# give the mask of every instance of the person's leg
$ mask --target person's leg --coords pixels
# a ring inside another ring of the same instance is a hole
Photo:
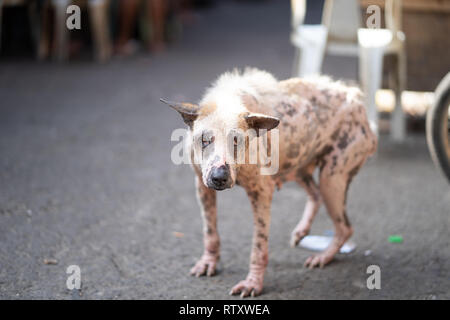
[[[119,6],[119,30],[118,37],[116,43],[116,51],[119,53],[126,53],[126,46],[130,39],[135,26],[137,11],[139,3],[139,0],[121,0]]]
[[[147,4],[148,16],[150,19],[151,25],[150,50],[155,51],[161,51],[165,49],[165,25],[167,14],[168,8],[166,0],[147,0]]]

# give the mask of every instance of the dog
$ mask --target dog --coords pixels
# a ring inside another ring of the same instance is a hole
[[[191,151],[192,166],[195,172],[197,195],[203,220],[204,253],[189,273],[196,276],[214,276],[219,258],[220,242],[216,224],[216,192],[238,185],[245,189],[252,205],[254,226],[249,272],[246,278],[231,289],[230,295],[239,294],[243,297],[259,295],[262,291],[265,270],[268,263],[268,241],[272,196],[275,189],[280,189],[284,182],[295,181],[307,191],[307,201],[302,217],[292,232],[290,244],[294,247],[307,235],[320,205],[324,203],[335,228],[333,240],[324,251],[308,258],[303,265],[310,268],[321,267],[330,262],[353,232],[346,210],[347,191],[352,180],[369,156],[376,152],[378,140],[369,125],[361,91],[357,88],[320,76],[308,79],[294,78],[278,82],[269,72],[248,68],[241,72],[236,70],[222,74],[206,92],[198,104],[162,101],[178,111],[189,128],[188,146]],[[267,152],[271,154],[271,163],[278,159],[278,170],[271,174],[261,174],[261,161],[254,163],[234,161],[242,152],[248,157],[251,152],[250,142],[263,136],[267,139]],[[256,135],[241,136],[248,130],[256,131]],[[272,141],[277,130],[278,145],[274,147]],[[312,177],[317,167],[319,172],[317,181]],[[238,145],[244,146],[243,151],[235,150]]]

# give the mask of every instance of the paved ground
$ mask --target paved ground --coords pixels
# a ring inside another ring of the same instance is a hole
[[[246,275],[250,246],[252,222],[250,206],[241,188],[221,192],[219,199],[219,230],[222,237],[222,261],[219,275],[213,278],[191,278],[187,272],[201,252],[201,221],[194,195],[193,174],[188,166],[174,166],[170,160],[172,130],[183,126],[177,114],[157,102],[160,97],[197,100],[208,83],[227,68],[250,65],[267,69],[280,78],[289,76],[293,52],[288,42],[289,20],[288,1],[255,6],[231,4],[199,13],[196,24],[186,29],[184,37],[165,54],[114,61],[104,66],[83,62],[75,62],[63,66],[20,61],[3,63],[0,71],[0,298],[89,299],[205,299],[228,299],[228,290]],[[349,196],[349,216],[355,227],[354,241],[359,245],[354,253],[339,256],[336,261],[323,270],[306,270],[301,266],[309,254],[306,250],[288,248],[289,234],[299,218],[305,199],[305,192],[288,183],[275,195],[270,240],[270,260],[262,299],[370,298],[450,299],[449,188],[431,162],[423,135],[414,135],[401,145],[395,145],[383,136],[377,157],[371,160],[354,181]],[[356,73],[356,61],[328,58],[324,72],[351,79]],[[73,264],[79,265],[82,273],[82,292],[70,292],[66,288],[66,267]],[[369,291],[366,287],[366,267],[372,264],[381,266],[382,290]],[[313,227],[313,233],[321,234],[332,226],[322,208]],[[404,244],[389,244],[386,238],[392,234],[404,235]],[[58,264],[44,264],[42,259],[56,259]],[[183,238],[176,237],[173,232],[183,232]],[[365,250],[372,250],[369,256],[364,255]]]

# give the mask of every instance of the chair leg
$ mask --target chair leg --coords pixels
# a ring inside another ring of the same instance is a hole
[[[52,3],[55,13],[54,42],[55,42],[53,49],[53,54],[56,59],[61,62],[66,60],[68,56],[68,34],[66,24],[66,18],[67,16],[66,11],[69,4],[71,0],[52,0]]]
[[[371,128],[376,135],[378,135],[378,121],[379,117],[375,97],[377,91],[381,86],[383,62],[383,47],[364,47],[360,46],[359,61],[359,67],[360,79],[365,96],[365,103],[367,110],[368,117]]]
[[[107,0],[88,1],[89,9],[89,14],[93,36],[95,48],[95,54],[97,61],[104,62],[110,58],[112,49],[111,48],[111,42],[109,33],[108,16],[108,10],[109,1]]]
[[[391,118],[391,136],[392,140],[399,142],[404,141],[406,134],[406,126],[405,115],[402,108],[402,102],[401,98],[402,94],[406,87],[406,55],[403,50],[397,55],[396,72],[396,78],[397,80],[395,88],[396,101],[396,105]]]
[[[295,54],[294,59],[292,73],[293,77],[298,77],[300,74],[300,61],[301,53],[299,48],[296,48],[295,50]]]
[[[309,27],[305,26],[299,29],[295,34],[291,35],[291,40],[297,49],[294,65],[295,69],[294,71],[297,76],[302,77],[313,74],[319,74],[321,70],[327,42],[327,31],[325,27],[321,25]]]

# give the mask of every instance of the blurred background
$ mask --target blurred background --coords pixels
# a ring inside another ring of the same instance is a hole
[[[262,299],[371,298],[450,299],[449,188],[442,173],[436,169],[430,157],[425,136],[425,116],[433,101],[433,92],[441,79],[450,71],[450,1],[346,0],[323,1],[253,0],[21,0],[0,0],[0,299],[42,298],[47,299],[169,299],[200,298],[228,299],[228,291],[247,271],[252,225],[251,208],[242,189],[222,191],[219,198],[219,231],[222,237],[222,262],[219,276],[209,279],[192,279],[187,272],[202,251],[201,221],[193,184],[194,174],[187,165],[175,166],[170,160],[172,130],[185,126],[177,114],[158,101],[162,99],[197,102],[208,85],[224,71],[252,66],[271,72],[280,79],[320,72],[361,87],[366,95],[366,104],[372,127],[380,136],[379,150],[354,181],[350,189],[348,213],[355,230],[356,251],[342,256],[322,271],[302,269],[302,264],[310,253],[305,250],[288,248],[289,235],[301,215],[306,198],[296,185],[287,184],[274,198],[270,244],[270,260]],[[382,290],[366,289],[366,268],[373,263],[382,267]],[[82,289],[69,291],[66,287],[66,267],[73,264],[81,266]],[[333,228],[322,207],[311,233],[322,234]],[[80,7],[80,29],[67,29],[69,5]],[[379,26],[372,25],[374,15],[373,4],[380,10]],[[400,235],[404,242],[394,244],[387,241],[390,235]]]

